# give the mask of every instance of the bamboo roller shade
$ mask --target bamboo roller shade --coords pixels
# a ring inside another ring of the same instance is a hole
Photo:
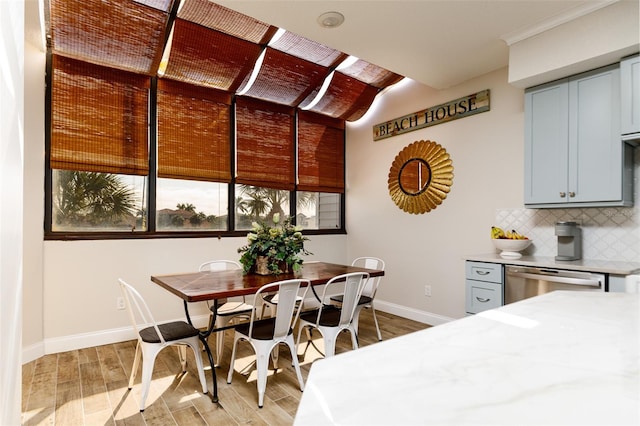
[[[230,142],[230,130],[231,98],[229,94],[213,90],[208,90],[169,80],[161,80],[158,84],[157,106],[158,122],[158,176],[162,178],[170,178],[222,182],[231,183]]]
[[[148,101],[149,77],[102,67],[71,59],[54,55],[52,59],[54,71],[52,83],[52,115],[50,168],[114,173],[144,175],[148,174],[148,144],[147,140],[148,124]]]
[[[244,97],[238,97],[236,101],[236,125],[237,129],[236,142],[236,183],[285,190],[293,190],[295,185],[294,168],[294,108],[280,106]]]
[[[316,192],[344,192],[344,121],[323,116],[313,113],[302,111],[298,115],[298,190]]]

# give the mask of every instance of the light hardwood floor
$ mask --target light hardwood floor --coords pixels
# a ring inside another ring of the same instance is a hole
[[[135,348],[135,341],[131,341],[48,355],[26,364],[22,367],[22,425],[111,425],[115,424],[156,425],[291,425],[302,395],[286,347],[281,348],[278,372],[270,370],[263,409],[258,409],[255,368],[253,352],[246,342],[239,344],[232,384],[226,383],[232,344],[232,331],[226,333],[225,350],[221,364],[217,369],[219,404],[212,403],[210,396],[201,393],[192,353],[188,350],[190,362],[187,373],[182,374],[175,347],[163,350],[156,360],[151,387],[145,412],[139,413],[140,383],[140,370],[132,391],[127,389]],[[426,328],[427,325],[378,311],[377,315],[384,340]],[[303,378],[306,379],[313,361],[322,357],[319,351],[323,349],[322,339],[316,331],[313,342],[316,347],[306,345],[304,334],[299,350]],[[360,347],[378,343],[371,310],[362,310],[360,317]],[[352,350],[348,333],[342,333],[337,340],[336,353]],[[210,370],[205,371],[209,389],[212,389]],[[215,340],[212,335],[210,342],[213,350]],[[203,351],[203,360],[207,366],[206,355]]]

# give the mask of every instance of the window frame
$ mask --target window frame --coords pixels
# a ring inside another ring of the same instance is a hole
[[[53,210],[53,170],[50,166],[51,152],[52,118],[52,54],[49,50],[46,55],[46,66],[45,119],[44,192],[45,203],[44,222],[44,240],[98,240],[121,239],[191,238],[210,238],[239,237],[246,236],[248,230],[235,230],[235,188],[236,182],[235,173],[232,173],[231,181],[228,185],[228,200],[227,231],[158,231],[156,221],[157,161],[157,100],[158,80],[156,76],[150,77],[148,120],[149,124],[148,140],[149,172],[147,179],[148,190],[147,199],[147,229],[143,231],[126,232],[118,231],[77,232],[52,230]],[[345,192],[341,192],[340,197],[340,227],[335,229],[305,229],[305,235],[319,235],[346,234],[345,220],[346,202]],[[235,136],[235,118],[232,112],[230,129],[231,171],[235,170],[236,141]],[[294,187],[290,192],[290,215],[295,219],[297,212],[297,204],[296,199],[298,190],[297,181]],[[346,128],[345,130],[345,143],[343,143],[343,156],[346,156]],[[297,134],[297,119],[298,109],[293,116]],[[236,99],[234,95],[232,102],[232,111],[235,111]],[[297,153],[294,157],[294,168],[297,172]],[[297,152],[297,138],[295,136],[294,147]],[[346,157],[343,165],[346,169]]]

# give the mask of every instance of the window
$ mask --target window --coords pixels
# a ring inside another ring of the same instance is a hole
[[[214,182],[202,182],[190,180],[164,179],[158,179],[157,188],[156,211],[156,224],[158,231],[227,231],[228,203],[228,185]]]
[[[288,216],[290,211],[289,202],[290,195],[289,191],[270,188],[247,185],[236,185],[236,215],[235,228],[239,230],[246,230],[250,229],[253,221],[267,221],[271,219],[275,213],[279,213],[281,217]]]
[[[159,80],[53,55],[50,116],[48,185],[51,189],[48,203],[47,238],[98,238],[144,235],[222,235],[250,229],[253,221],[267,220],[277,213],[282,216],[295,215],[297,223],[307,230],[343,231],[344,153],[344,125],[342,121],[246,97],[231,98],[231,94],[166,79]]]
[[[341,212],[341,198],[340,194],[331,193],[311,192],[300,191],[296,193],[297,197],[297,205],[296,224],[301,226],[305,229],[316,229],[320,230],[337,229],[342,229]]]
[[[120,231],[129,232],[146,230],[146,202],[145,191],[149,169],[147,131],[149,78],[128,72],[114,70],[54,55],[53,60],[55,72],[52,77],[51,102],[52,121],[49,154],[49,165],[52,170],[51,197],[51,231]]]
[[[119,231],[124,232],[143,231],[147,230],[145,192],[147,178],[140,176],[93,172],[65,170],[55,170],[53,174],[52,215],[52,231],[57,232],[79,231],[88,232]]]
[[[186,231],[227,230],[228,206],[228,185],[231,181],[230,138],[231,97],[227,94],[216,90],[202,88],[162,79],[158,84],[157,97],[157,139],[158,177],[156,189],[156,228],[161,231]]]

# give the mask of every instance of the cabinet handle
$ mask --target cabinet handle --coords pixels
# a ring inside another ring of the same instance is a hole
[[[487,275],[491,273],[488,271],[477,271],[479,270],[475,271],[478,275],[484,275],[482,276]]]
[[[574,192],[569,192],[569,197],[575,197],[576,193]]]
[[[566,193],[564,192],[560,192],[559,194],[561,198],[565,198],[566,197]]]
[[[480,303],[485,303],[490,301],[492,299],[487,299],[478,297],[476,296],[477,301],[482,302]]]

